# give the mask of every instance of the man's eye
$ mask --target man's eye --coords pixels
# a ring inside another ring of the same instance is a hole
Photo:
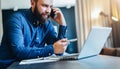
[[[48,5],[47,5],[43,5],[41,6],[48,7]]]

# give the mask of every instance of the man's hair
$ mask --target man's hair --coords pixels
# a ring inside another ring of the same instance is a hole
[[[39,0],[34,0],[36,2]]]
[[[38,2],[38,0],[32,0],[30,1]]]

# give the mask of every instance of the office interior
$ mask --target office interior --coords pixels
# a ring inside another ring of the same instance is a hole
[[[80,51],[87,37],[90,30],[93,26],[108,27],[112,27],[112,31],[105,44],[104,47],[111,48],[113,48],[120,47],[120,31],[119,33],[120,27],[120,21],[119,23],[120,17],[120,9],[119,0],[54,0],[54,2],[53,6],[56,7],[60,8],[64,15],[68,26],[67,34],[67,38],[69,39],[73,39],[77,38],[77,41],[72,42],[68,47],[66,51],[68,53],[76,53]],[[3,31],[4,22],[10,15],[11,14],[15,12],[15,11],[22,10],[30,8],[30,0],[0,0],[0,33],[0,40],[1,42]],[[53,24],[57,27],[59,25]]]

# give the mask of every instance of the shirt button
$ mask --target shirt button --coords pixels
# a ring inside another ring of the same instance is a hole
[[[38,40],[40,38],[37,37],[36,39]]]
[[[39,58],[39,56],[36,57]]]
[[[33,24],[35,25],[37,23],[34,22]]]
[[[49,53],[49,57],[51,54],[52,53]]]

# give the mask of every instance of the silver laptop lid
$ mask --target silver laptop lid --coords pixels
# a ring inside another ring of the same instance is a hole
[[[82,48],[80,53],[79,54],[78,59],[84,58],[96,55],[98,55],[102,49],[110,33],[112,29],[113,28],[107,27],[92,27],[92,28],[89,34],[88,35],[88,36],[83,46],[83,48]]]

